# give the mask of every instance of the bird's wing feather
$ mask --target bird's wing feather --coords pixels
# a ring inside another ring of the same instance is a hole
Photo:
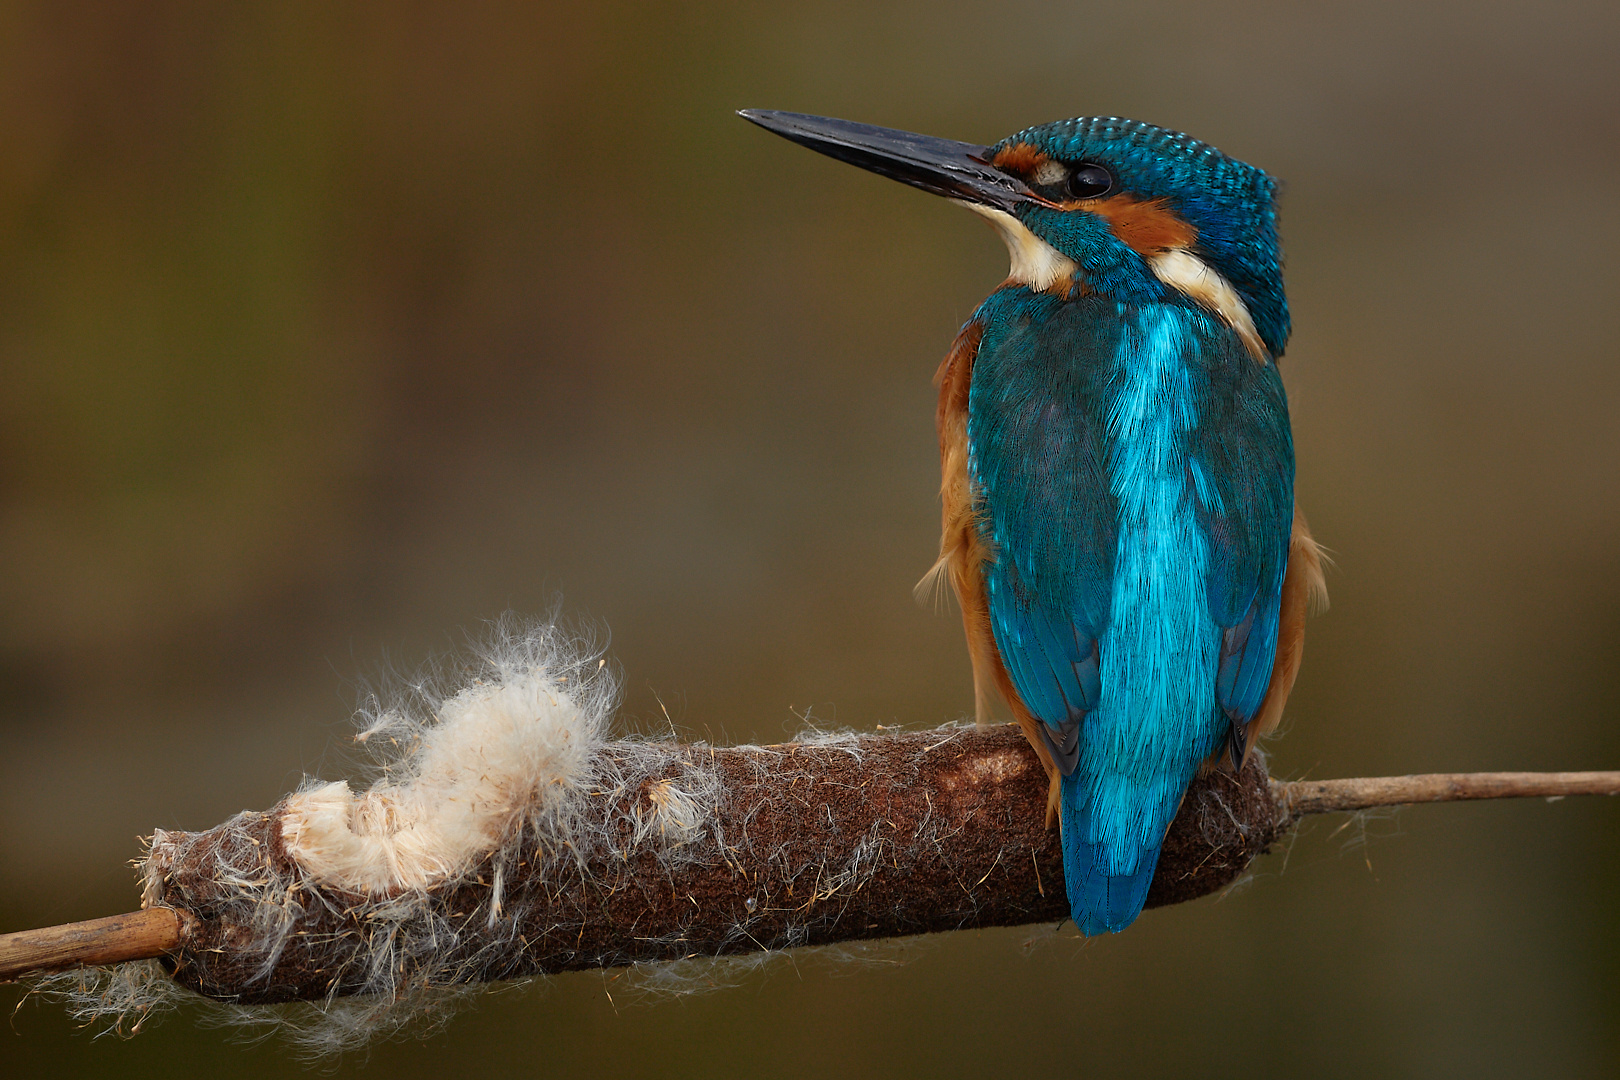
[[[1107,374],[1118,342],[1109,320],[1087,312],[1083,301],[1027,319],[1009,316],[988,302],[981,316],[986,326],[973,381],[969,434],[972,474],[984,506],[979,520],[991,555],[984,566],[990,620],[1011,680],[1029,711],[1049,728],[1048,745],[1064,772],[1072,771],[1075,728],[1101,695],[1097,641],[1109,623],[1118,506],[1106,473]],[[1198,389],[1199,422],[1187,435],[1189,485],[1210,552],[1205,586],[1210,612],[1222,632],[1216,694],[1233,725],[1234,739],[1244,738],[1271,685],[1292,517],[1293,452],[1283,389],[1274,364],[1259,364],[1238,344],[1215,337],[1186,357]]]
[[[1209,559],[1205,585],[1211,614],[1222,633],[1215,695],[1231,721],[1233,758],[1240,763],[1246,751],[1249,725],[1265,701],[1275,665],[1283,585],[1288,566],[1293,507],[1293,450],[1283,387],[1275,365],[1228,357],[1206,367],[1200,402],[1200,423],[1189,437],[1189,475],[1200,524],[1208,544]]]
[[[1020,313],[997,310],[994,296],[982,314],[986,328],[974,374],[969,429],[972,475],[983,506],[978,520],[990,553],[984,568],[990,620],[1007,672],[1026,708],[1045,725],[1046,744],[1062,773],[1072,773],[1077,758],[1079,723],[1101,696],[1098,639],[1107,625],[1112,588],[1116,508],[1105,470],[1105,360],[1115,346],[1110,321],[1071,310],[1088,306],[1083,302],[1044,312],[1040,333],[1029,333],[1027,293]]]

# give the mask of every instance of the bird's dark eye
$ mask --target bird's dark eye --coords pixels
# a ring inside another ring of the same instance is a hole
[[[1069,196],[1078,199],[1086,199],[1098,197],[1107,193],[1113,187],[1113,178],[1106,168],[1093,164],[1082,164],[1075,167],[1069,176],[1066,185]]]

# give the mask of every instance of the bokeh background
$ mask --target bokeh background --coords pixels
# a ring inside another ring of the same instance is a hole
[[[1299,498],[1338,563],[1272,765],[1284,777],[1620,766],[1620,14],[1614,3],[894,4],[100,4],[0,3],[0,924],[7,930],[130,909],[135,836],[268,806],[305,774],[343,775],[348,717],[364,680],[454,648],[500,612],[564,612],[606,625],[626,675],[625,726],[716,739],[780,740],[802,723],[935,725],[970,710],[970,678],[957,617],[918,608],[909,593],[937,544],[932,372],[958,326],[1006,271],[1000,243],[960,209],[786,144],[730,115],[745,106],[811,111],[986,143],[1026,125],[1083,113],[1125,114],[1186,130],[1285,178],[1283,227],[1297,332],[1285,360],[1299,454]],[[1125,935],[1083,944],[1069,932],[970,932],[909,944],[875,968],[797,956],[701,998],[635,1004],[594,973],[489,998],[431,1041],[384,1045],[340,1065],[381,1075],[947,1076],[1615,1076],[1620,1066],[1620,802],[1423,807],[1368,820],[1317,822],[1231,896],[1149,913]],[[278,1044],[245,1049],[186,1010],[131,1042],[89,1039],[52,1006],[27,1001],[0,1030],[0,1072],[8,1076],[303,1075]]]

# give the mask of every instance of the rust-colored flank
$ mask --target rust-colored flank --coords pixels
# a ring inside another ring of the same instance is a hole
[[[967,408],[972,369],[984,330],[983,324],[972,322],[962,329],[936,376],[940,394],[937,419],[942,463],[942,531],[940,559],[960,604],[974,676],[977,720],[984,725],[992,720],[991,695],[998,694],[1010,709],[1049,777],[1047,822],[1050,826],[1057,808],[1059,775],[1040,734],[1039,722],[1028,711],[1016,691],[996,649],[990,621],[982,564],[993,554],[981,533],[968,465]]]

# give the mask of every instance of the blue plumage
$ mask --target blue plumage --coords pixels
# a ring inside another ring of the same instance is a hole
[[[1270,176],[1187,136],[1120,118],[1083,118],[1025,130],[991,147],[975,147],[843,122],[783,114],[744,114],[808,146],[965,203],[993,221],[1013,256],[1012,276],[976,311],[942,370],[940,428],[946,506],[942,557],[961,601],[977,679],[992,671],[1029,737],[1061,779],[1057,802],[1071,915],[1086,935],[1124,929],[1142,910],[1167,830],[1193,777],[1227,746],[1240,762],[1253,732],[1275,724],[1300,661],[1304,596],[1320,580],[1315,549],[1292,507],[1294,462],[1286,399],[1276,365],[1289,333]]]
[[[986,326],[973,372],[968,413],[970,468],[981,498],[980,526],[994,553],[984,567],[995,643],[1024,705],[1060,739],[1062,727],[1079,724],[1078,761],[1064,778],[1060,813],[1074,918],[1086,933],[1122,929],[1141,909],[1165,831],[1197,766],[1223,746],[1234,713],[1247,720],[1257,711],[1271,672],[1280,589],[1291,520],[1292,457],[1286,424],[1267,423],[1271,408],[1230,408],[1248,398],[1285,408],[1274,365],[1259,367],[1217,318],[1185,302],[1123,305],[1099,295],[1068,301],[1015,286],[996,293],[974,317]],[[1269,447],[1263,472],[1229,475],[1221,471],[1260,444]]]

